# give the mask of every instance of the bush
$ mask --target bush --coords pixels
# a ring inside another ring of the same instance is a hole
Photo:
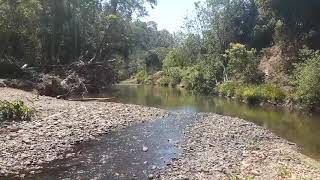
[[[257,86],[249,85],[241,85],[240,83],[234,82],[229,82],[222,84],[217,87],[217,92],[225,96],[233,96],[247,101],[252,103],[253,102],[264,101],[275,102],[275,103],[283,101],[286,97],[286,92],[281,89],[272,85],[268,84],[261,85]]]
[[[170,77],[166,76],[161,77],[158,81],[157,84],[164,87],[168,87],[170,84]]]
[[[286,93],[280,88],[277,87],[270,84],[264,84],[266,85],[261,85],[259,88],[259,93],[260,93],[263,100],[274,102],[279,102],[283,101],[286,97]]]
[[[254,87],[244,87],[242,91],[242,95],[241,95],[243,99],[250,103],[254,103],[259,101],[263,99],[260,94],[258,88]]]
[[[159,85],[165,86],[169,86],[174,87],[180,83],[181,81],[181,69],[177,67],[170,67],[165,69],[163,78],[160,78],[159,82],[160,81]]]
[[[147,80],[148,76],[148,73],[144,70],[140,71],[136,74],[137,83],[140,84],[145,84],[143,83]]]
[[[217,87],[217,92],[222,95],[225,96],[235,96],[236,94],[236,90],[242,86],[238,83],[233,81],[229,81],[231,82],[228,82],[221,84]],[[239,93],[238,91],[237,95]],[[241,92],[240,94],[242,94]]]
[[[211,78],[211,76],[207,75],[205,70],[202,66],[198,64],[187,68],[181,69],[181,82],[184,86],[186,89],[191,90],[197,93],[199,93],[208,94],[213,92],[216,84],[215,78]]]
[[[314,51],[316,52],[311,52],[310,51],[308,55],[303,56],[301,60],[305,62],[302,63],[297,65],[294,73],[295,75],[296,95],[298,99],[305,103],[309,105],[315,105],[320,103],[320,52],[318,51]]]
[[[27,121],[31,119],[31,116],[32,112],[30,108],[25,105],[23,101],[16,101],[12,102],[4,101],[0,101],[0,121]]]

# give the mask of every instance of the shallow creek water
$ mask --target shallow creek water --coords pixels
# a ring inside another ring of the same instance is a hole
[[[198,119],[195,114],[189,113],[179,113],[179,115],[172,113],[167,117],[152,121],[134,125],[125,129],[110,133],[102,137],[101,140],[88,142],[80,145],[75,150],[80,154],[73,158],[66,160],[59,160],[49,164],[42,173],[35,175],[31,175],[26,179],[44,179],[48,180],[61,179],[134,179],[147,179],[151,175],[156,177],[159,171],[165,168],[171,161],[182,153],[180,149],[176,148],[175,144],[182,140],[183,136],[183,129],[191,125]]]
[[[93,97],[113,97],[112,101],[117,102],[142,105],[167,109],[175,112],[179,112],[179,114],[172,113],[169,117],[153,121],[135,125],[119,131],[110,133],[104,136],[98,141],[88,142],[77,147],[77,152],[80,152],[79,156],[67,160],[54,162],[48,165],[42,173],[35,176],[31,176],[30,179],[148,179],[148,175],[153,174],[164,168],[175,158],[179,156],[182,152],[174,146],[175,143],[181,141],[183,137],[183,131],[187,126],[191,126],[196,120],[196,112],[211,112],[224,115],[242,118],[267,128],[279,136],[297,144],[300,148],[301,152],[317,160],[320,160],[320,114],[295,111],[290,111],[286,109],[269,106],[255,106],[246,104],[232,100],[218,97],[195,95],[189,92],[175,89],[145,86],[116,85],[112,91],[90,96]],[[147,152],[142,151],[144,146],[148,148]]]
[[[184,90],[139,85],[135,86],[125,85],[116,85],[113,91],[99,94],[94,96],[107,97],[114,97],[113,101],[130,104],[135,104],[161,108],[176,111],[176,110],[188,112],[210,112],[222,115],[237,117],[253,122],[270,130],[279,136],[289,141],[297,144],[300,148],[301,152],[315,159],[320,160],[320,113],[301,111],[294,111],[284,108],[274,107],[270,105],[263,106],[255,105],[250,105],[234,100],[221,97],[196,95]]]

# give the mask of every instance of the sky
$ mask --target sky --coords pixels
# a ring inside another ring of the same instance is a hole
[[[158,24],[158,28],[159,30],[166,29],[173,33],[179,31],[184,22],[184,18],[189,14],[192,14],[194,9],[194,3],[200,1],[198,0],[158,0],[158,4],[153,8],[155,9],[149,8],[148,7],[149,16],[144,18],[145,21],[154,21]]]

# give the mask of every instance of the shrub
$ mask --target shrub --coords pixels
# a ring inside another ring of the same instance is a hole
[[[139,84],[143,84],[146,80],[148,77],[148,73],[144,70],[140,71],[136,74],[137,83]]]
[[[263,100],[274,102],[279,102],[284,100],[286,96],[286,94],[282,89],[277,87],[270,84],[264,84],[266,85],[261,85],[259,88],[259,92]]]
[[[228,83],[220,84],[217,88],[217,92],[225,96],[234,96],[240,99],[242,99],[246,100],[251,103],[254,102],[263,101],[278,102],[283,101],[286,97],[286,93],[282,89],[272,85],[268,84],[261,85],[257,86],[251,85],[241,85],[240,83],[234,82],[226,82]]]
[[[163,68],[178,67],[185,67],[190,64],[191,59],[190,58],[186,53],[186,52],[178,48],[173,50],[168,53],[163,61]]]
[[[169,67],[171,68],[167,68],[164,73],[167,77],[169,80],[169,86],[173,87],[180,83],[181,81],[181,69],[177,67]]]
[[[229,81],[231,82],[228,82],[221,84],[217,87],[217,92],[225,96],[234,96],[236,92],[236,90],[240,87],[242,86],[238,83],[233,81]]]
[[[25,105],[23,101],[16,101],[12,102],[4,101],[0,101],[0,121],[26,121],[31,119],[31,114],[32,112],[30,108]]]
[[[295,76],[296,93],[297,99],[301,100],[309,105],[315,105],[319,103],[320,103],[320,54],[319,50],[314,52],[310,53],[306,56],[302,57],[301,61],[305,61],[303,63],[296,65]]]
[[[170,84],[170,78],[168,76],[164,76],[162,77],[158,80],[157,84],[164,87],[168,87]]]
[[[249,102],[249,103],[253,103],[257,102],[262,99],[258,90],[258,88],[254,87],[245,87],[242,92],[242,98]]]
[[[193,91],[197,93],[209,94],[210,93],[214,92],[214,89],[216,85],[216,81],[215,77],[212,77],[211,74],[207,73],[206,69],[201,65],[199,64],[192,66],[181,70],[181,76],[182,80],[181,81],[185,88]]]
[[[196,77],[198,74],[199,73],[194,66],[190,67],[189,67],[182,70],[181,74],[182,78],[182,82],[185,86],[187,89],[192,90],[195,84],[196,78]]]

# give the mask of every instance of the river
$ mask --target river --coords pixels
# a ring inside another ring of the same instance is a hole
[[[193,112],[211,112],[223,115],[242,118],[249,121],[253,122],[270,130],[279,136],[289,141],[297,144],[300,148],[300,152],[320,161],[320,113],[313,113],[302,111],[294,111],[284,108],[274,107],[269,105],[265,106],[250,105],[234,100],[221,97],[197,95],[187,91],[170,88],[140,85],[116,85],[111,92],[100,93],[99,95],[95,95],[95,97],[113,97],[113,101],[123,103],[155,107],[176,111]]]
[[[44,169],[34,175],[30,174],[26,179],[105,179],[147,179],[150,174],[162,172],[176,158],[184,152],[180,149],[174,145],[184,140],[184,129],[191,126],[198,121],[199,112],[212,112],[217,114],[241,118],[253,122],[270,130],[279,136],[292,142],[297,144],[300,148],[300,152],[316,160],[320,160],[320,114],[297,111],[291,111],[287,109],[270,106],[256,106],[221,97],[196,95],[184,90],[138,85],[117,85],[110,91],[89,96],[96,98],[110,98],[111,101],[128,104],[133,104],[161,108],[172,111],[171,115],[157,120],[134,125],[102,136],[99,140],[86,142],[76,147],[75,151],[78,155],[68,159],[55,161],[45,166]],[[147,151],[142,149],[147,147]]]

